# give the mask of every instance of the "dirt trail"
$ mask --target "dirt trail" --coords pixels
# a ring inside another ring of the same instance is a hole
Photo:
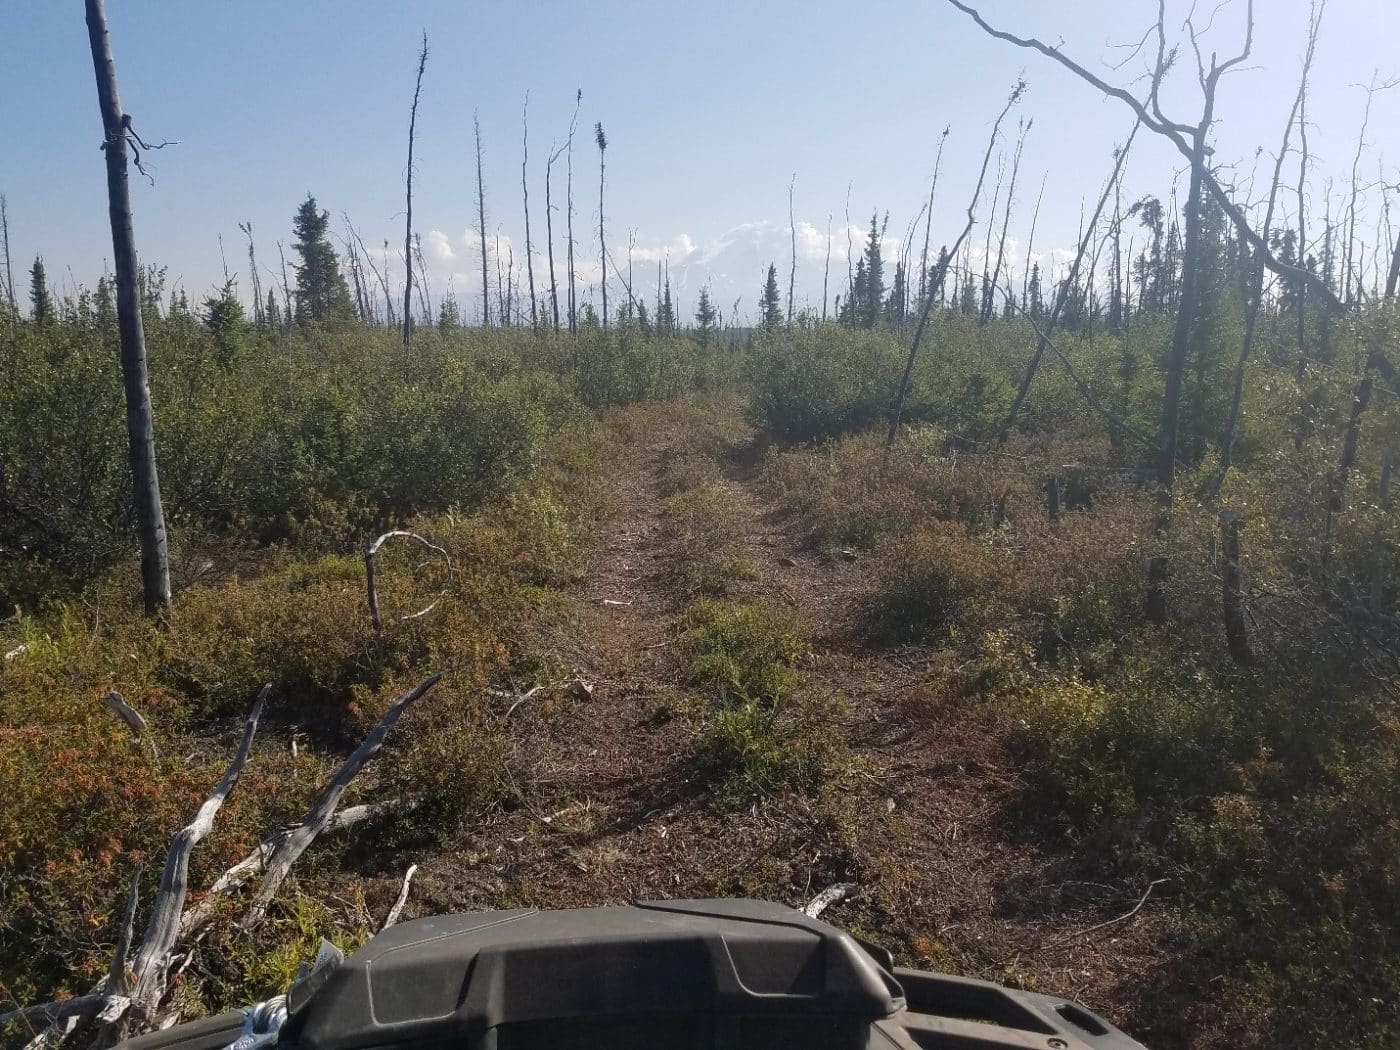
[[[678,430],[663,431],[635,444],[615,469],[613,505],[592,560],[576,590],[577,605],[553,631],[554,656],[563,668],[593,684],[592,699],[528,701],[512,719],[515,775],[525,787],[522,806],[466,831],[460,849],[425,860],[417,891],[421,913],[518,905],[581,906],[652,897],[747,895],[800,904],[834,881],[856,882],[862,895],[829,911],[828,919],[889,945],[905,963],[1017,983],[1072,996],[1149,1036],[1163,1038],[1182,1013],[1154,1003],[1151,975],[1165,965],[1165,916],[1152,904],[1117,922],[1137,901],[1143,887],[1100,881],[1094,859],[1051,827],[1017,816],[1028,789],[1015,763],[973,703],[947,694],[938,653],[920,647],[876,647],[862,631],[860,612],[870,577],[865,558],[813,549],[800,522],[783,512],[761,485],[753,449],[735,446],[726,457],[724,483],[735,509],[737,550],[755,570],[757,599],[790,609],[813,648],[801,671],[809,686],[844,699],[843,729],[861,770],[835,807],[786,798],[728,814],[711,805],[704,771],[697,767],[676,645],[684,591],[674,574],[660,486],[665,456]]]

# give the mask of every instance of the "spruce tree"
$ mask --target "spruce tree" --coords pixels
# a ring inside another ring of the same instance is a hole
[[[340,271],[337,256],[327,237],[329,214],[319,210],[314,196],[310,195],[298,209],[293,221],[295,241],[293,248],[302,261],[293,266],[296,277],[295,300],[295,319],[301,324],[349,319],[352,315],[348,287]]]
[[[883,264],[880,245],[882,231],[879,226],[878,213],[873,213],[864,259],[866,284],[863,295],[859,301],[859,321],[865,328],[872,328],[877,324],[884,302]]]
[[[894,280],[886,306],[886,315],[892,324],[902,324],[905,319],[905,308],[907,295],[905,271],[902,263],[897,263]]]
[[[282,324],[281,310],[273,289],[269,289],[263,314],[265,326],[274,330],[281,328]]]
[[[659,334],[668,336],[675,334],[677,323],[671,292],[669,278],[667,278],[664,285],[664,294],[656,320],[656,327]]]
[[[55,313],[54,303],[47,287],[46,272],[41,256],[36,258],[30,272],[31,280],[30,298],[32,310],[32,320],[39,325],[47,325],[53,320]]]
[[[456,329],[461,327],[460,309],[453,292],[449,291],[439,305],[438,328],[442,330]]]
[[[701,347],[707,346],[715,330],[716,320],[716,312],[712,304],[707,286],[701,288],[696,315],[696,331]]]
[[[769,264],[766,281],[761,296],[761,324],[764,329],[771,330],[779,328],[782,323],[782,313],[775,264]]]

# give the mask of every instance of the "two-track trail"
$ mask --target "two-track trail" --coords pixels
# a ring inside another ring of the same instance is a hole
[[[411,914],[512,906],[571,907],[659,897],[754,896],[800,905],[834,882],[855,882],[860,893],[828,911],[827,919],[890,947],[901,962],[1071,995],[1166,1046],[1179,1042],[1187,1011],[1153,986],[1181,981],[1169,953],[1170,911],[1154,900],[1124,919],[1144,887],[1104,876],[1105,867],[1041,814],[1038,824],[1018,812],[1029,788],[1015,760],[979,705],[948,693],[937,653],[914,646],[890,648],[871,641],[861,622],[869,574],[865,557],[813,548],[804,526],[767,492],[755,450],[742,440],[727,450],[721,467],[729,542],[753,576],[747,586],[752,599],[789,613],[811,647],[799,670],[807,687],[839,699],[839,731],[854,768],[835,798],[773,797],[737,810],[718,805],[695,746],[694,689],[687,683],[679,644],[688,594],[675,569],[676,542],[668,524],[663,482],[667,458],[691,425],[685,409],[670,405],[632,423],[610,469],[611,506],[569,607],[550,617],[543,645],[561,680],[579,677],[592,685],[591,698],[542,694],[521,704],[511,719],[511,771],[521,802],[466,830],[455,847],[424,860]]]

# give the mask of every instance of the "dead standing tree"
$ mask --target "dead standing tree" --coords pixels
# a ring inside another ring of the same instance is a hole
[[[976,207],[981,195],[990,161],[1003,121],[1011,109],[1021,98],[1026,88],[1025,80],[1019,80],[993,125],[973,195],[968,207],[965,225],[951,249],[942,253],[937,270],[929,283],[928,291],[921,306],[920,317],[913,336],[904,372],[891,409],[884,447],[886,457],[895,443],[905,403],[911,383],[919,349],[927,326],[933,303],[942,290],[950,264],[968,237],[975,222]]]
[[[607,268],[607,255],[604,228],[604,195],[605,173],[605,156],[607,145],[607,139],[601,122],[595,122],[595,139],[599,153],[600,171],[599,194],[599,229],[601,270],[600,279],[602,314],[602,326],[605,331],[608,326]]]
[[[532,255],[532,243],[527,175],[528,159],[528,106],[529,96],[527,90],[522,109],[522,132],[523,154],[521,169],[521,179],[525,225],[526,264],[530,302],[530,319],[532,328],[538,328],[536,292],[533,270]]]
[[[106,22],[103,0],[86,0],[86,19],[104,131],[103,151],[105,156],[114,260],[120,351],[126,407],[129,456],[141,554],[141,572],[144,603],[148,614],[168,609],[171,601],[166,530],[158,478],[153,416],[149,389],[139,281],[139,265],[135,245],[129,188],[127,151],[130,146],[140,169],[140,149],[147,147],[133,129],[130,115],[121,111],[115,68]]]
[[[417,111],[421,93],[421,85],[428,54],[428,40],[424,30],[420,50],[414,94],[411,109],[408,139],[408,153],[406,173],[406,219],[404,257],[405,263],[405,282],[402,333],[402,340],[405,347],[410,344],[412,329],[413,252],[412,218],[413,160]]]
[[[1324,280],[1306,269],[1280,261],[1217,179],[1208,162],[1208,136],[1215,117],[1216,94],[1222,76],[1247,61],[1253,46],[1254,0],[1246,1],[1245,40],[1240,53],[1222,62],[1213,52],[1207,67],[1195,28],[1189,17],[1185,25],[1197,62],[1198,80],[1203,99],[1200,119],[1193,125],[1171,120],[1163,112],[1159,97],[1162,84],[1175,61],[1178,49],[1167,47],[1165,0],[1159,0],[1155,34],[1157,46],[1145,100],[1102,79],[1063,53],[1035,38],[1024,38],[991,26],[976,9],[961,0],[946,1],[967,15],[989,36],[1041,53],[1107,95],[1128,104],[1145,127],[1171,142],[1190,163],[1191,176],[1185,213],[1182,277],[1177,319],[1168,360],[1160,436],[1157,476],[1162,502],[1156,529],[1161,536],[1169,529],[1171,496],[1176,474],[1176,453],[1183,374],[1196,316],[1202,201],[1204,192],[1211,192],[1243,240],[1255,251],[1257,260],[1278,274],[1309,285],[1336,311],[1343,306]],[[1167,559],[1159,554],[1149,561],[1147,614],[1155,623],[1166,619],[1165,582],[1168,569]]]
[[[480,253],[481,257],[482,291],[482,325],[490,327],[490,301],[484,201],[484,182],[482,172],[482,156],[479,115],[474,113],[474,122],[478,192],[477,197]]]

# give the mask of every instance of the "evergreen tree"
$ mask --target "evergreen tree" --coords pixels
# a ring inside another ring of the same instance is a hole
[[[242,350],[247,324],[243,306],[235,291],[235,282],[230,279],[224,283],[217,295],[208,296],[202,303],[203,323],[213,336],[216,360],[225,367],[229,366]]]
[[[644,338],[650,339],[653,334],[653,327],[644,301],[638,299],[637,306],[637,318],[640,329]]]
[[[707,346],[715,330],[716,312],[713,306],[706,286],[701,288],[696,315],[696,331],[701,347]]]
[[[32,311],[32,320],[39,325],[47,325],[54,319],[55,313],[54,302],[48,289],[45,268],[41,257],[36,257],[30,272],[31,280],[30,298]]]
[[[878,213],[873,213],[864,257],[866,281],[862,296],[858,299],[859,322],[863,327],[872,328],[877,324],[884,302],[883,263],[880,245],[883,231],[878,224]]]
[[[269,289],[264,310],[264,323],[271,329],[280,329],[283,323],[280,306],[273,290]]]
[[[902,324],[905,319],[906,296],[906,280],[904,268],[902,263],[897,263],[894,280],[886,307],[886,315],[892,324]]]
[[[669,278],[667,278],[664,287],[664,293],[656,320],[656,329],[659,335],[669,336],[675,333],[677,325],[671,292]]]
[[[1033,265],[1029,284],[1027,309],[1033,318],[1039,319],[1044,313],[1041,274],[1040,266],[1038,262]]]
[[[340,270],[337,255],[327,236],[330,214],[319,210],[315,198],[309,194],[294,216],[293,225],[295,240],[293,247],[302,262],[293,266],[296,277],[295,300],[295,319],[301,324],[348,319],[352,314],[348,287]]]
[[[441,302],[439,308],[438,325],[439,329],[456,329],[461,327],[460,309],[453,292],[449,290]]]
[[[117,324],[114,287],[113,281],[105,275],[98,279],[96,294],[96,321],[99,329],[104,333],[115,332]]]
[[[775,264],[770,264],[767,273],[767,278],[761,296],[761,324],[764,329],[773,330],[781,326],[783,317],[781,306]]]

